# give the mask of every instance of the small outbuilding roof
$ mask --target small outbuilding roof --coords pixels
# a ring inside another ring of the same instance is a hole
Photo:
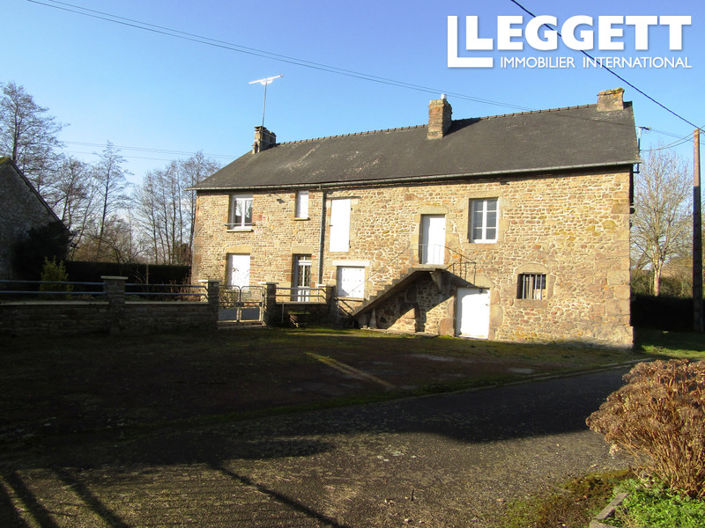
[[[367,184],[419,181],[465,177],[477,177],[632,165],[639,161],[632,105],[627,102],[621,110],[599,111],[596,104],[468,119],[453,120],[446,134],[438,139],[427,139],[427,125],[376,131],[282,143],[256,153],[248,152],[196,186],[196,190],[243,190]]]

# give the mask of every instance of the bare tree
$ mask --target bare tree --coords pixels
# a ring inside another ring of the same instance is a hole
[[[53,184],[46,196],[49,202],[66,227],[73,233],[73,243],[74,247],[81,244],[85,232],[90,220],[94,215],[96,202],[96,189],[92,175],[92,166],[74,158],[68,157],[63,159],[57,170]]]
[[[145,175],[141,186],[136,190],[135,201],[146,244],[155,263],[188,264],[190,260],[195,210],[195,192],[188,189],[206,177],[217,168],[214,162],[206,159],[200,152],[186,160],[172,162],[163,169],[152,171]]]
[[[196,194],[194,190],[189,190],[215,172],[219,167],[214,161],[206,158],[202,152],[198,152],[189,159],[180,162],[180,172],[182,184],[182,188],[185,189],[184,207],[186,212],[189,229],[186,243],[188,247],[189,257],[188,263],[190,263],[190,256],[192,249],[195,223],[196,203]]]
[[[97,238],[95,258],[99,260],[102,256],[101,251],[106,229],[107,220],[115,213],[126,206],[128,198],[125,193],[127,185],[126,176],[130,173],[123,167],[124,159],[112,143],[108,141],[94,170],[94,178],[98,193]]]
[[[51,176],[56,167],[59,157],[58,149],[63,145],[56,137],[63,125],[57,123],[53,117],[46,114],[48,109],[35,104],[32,96],[26,93],[23,87],[10,82],[3,86],[0,102],[0,155],[8,155],[30,180],[40,193],[51,180]]]
[[[660,290],[661,278],[664,266],[669,260],[687,253],[690,230],[690,214],[688,208],[691,190],[684,162],[674,154],[664,150],[656,150],[651,152],[642,168],[641,174],[636,176],[635,185],[635,213],[632,219],[632,250],[636,269],[643,269],[648,265],[652,274],[652,293],[658,297]]]

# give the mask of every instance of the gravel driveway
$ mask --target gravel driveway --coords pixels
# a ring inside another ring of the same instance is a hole
[[[111,438],[81,446],[58,446],[51,451],[1,460],[0,526],[83,527],[182,526],[197,527],[402,527],[493,527],[507,502],[533,494],[587,472],[625,467],[625,460],[611,458],[602,439],[585,428],[584,420],[621,382],[622,369],[498,388],[276,417],[176,431],[156,431],[129,439]]]

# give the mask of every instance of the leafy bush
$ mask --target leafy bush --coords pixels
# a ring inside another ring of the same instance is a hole
[[[63,282],[68,281],[68,275],[63,261],[57,262],[55,258],[49,259],[45,258],[41,273],[40,281],[59,282]],[[60,284],[50,284],[42,283],[39,287],[39,291],[72,291],[72,285]]]
[[[705,361],[672,360],[637,364],[624,378],[627,384],[609,396],[599,409],[587,419],[588,426],[593,430],[604,434],[607,441],[633,455],[640,469],[668,485],[670,489],[694,498],[705,498],[705,390]]]
[[[622,525],[628,527],[671,528],[702,528],[705,523],[705,501],[692,499],[669,492],[662,484],[638,479],[631,479],[622,483],[619,487],[619,491],[627,491],[628,495],[616,512],[615,519]]]

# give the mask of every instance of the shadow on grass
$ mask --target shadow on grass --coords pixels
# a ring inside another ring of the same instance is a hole
[[[126,523],[117,515],[106,506],[96,495],[92,493],[89,487],[72,475],[70,471],[57,467],[54,471],[61,481],[65,483],[69,488],[75,492],[90,509],[101,517],[106,524],[112,528],[129,528],[130,525]]]
[[[11,499],[5,486],[9,487],[12,491],[15,497],[23,504],[24,508],[38,524],[42,528],[60,528],[53,519],[50,513],[39,501],[35,495],[26,485],[16,471],[2,471],[2,476],[3,484],[0,488],[1,499],[0,502],[0,521],[2,521],[2,526],[24,528],[30,526],[21,517]]]
[[[347,525],[341,524],[309,507],[299,501],[256,482],[250,478],[239,474],[220,465],[214,464],[211,468],[241,484],[251,487],[274,500],[278,503],[296,512],[302,513],[309,518],[321,523],[325,526],[329,526],[333,528],[351,528]]]

